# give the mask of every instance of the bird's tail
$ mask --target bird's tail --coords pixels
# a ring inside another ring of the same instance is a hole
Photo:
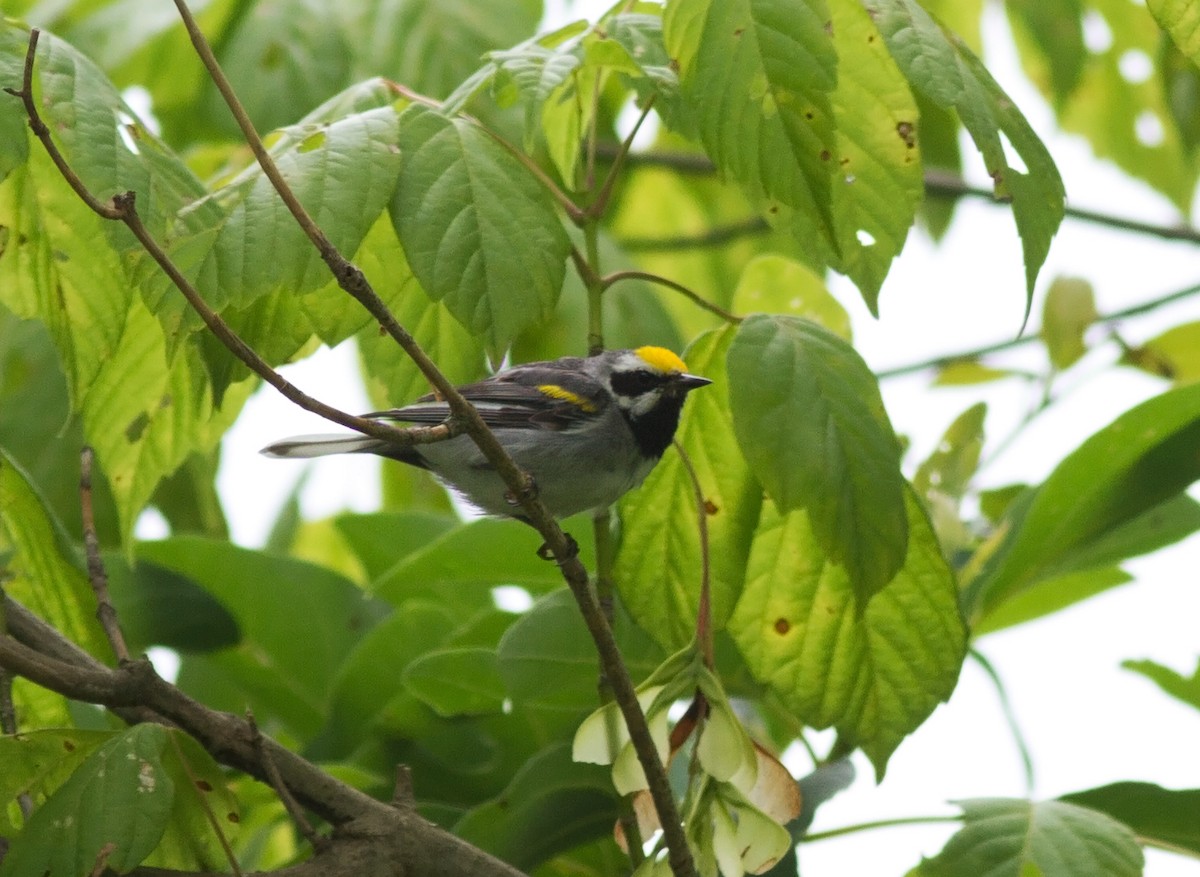
[[[378,452],[387,445],[377,439],[360,435],[317,434],[291,437],[272,444],[259,451],[264,455],[277,458],[311,458],[336,454]]]

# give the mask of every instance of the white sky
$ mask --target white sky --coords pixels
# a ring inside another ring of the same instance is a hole
[[[1197,623],[1200,618],[1200,537],[1128,566],[1138,580],[1045,620],[985,637],[978,644],[1006,682],[1013,707],[1033,753],[1036,776],[1034,795],[1042,799],[1119,780],[1145,780],[1176,788],[1200,788],[1200,712],[1178,705],[1147,681],[1118,667],[1126,658],[1150,658],[1190,675],[1200,652]],[[973,200],[961,202],[951,234],[937,247],[915,230],[884,286],[879,322],[870,318],[851,285],[838,279],[833,286],[852,313],[858,349],[873,367],[883,368],[1013,337],[1020,326],[1024,304],[1023,264],[1009,211]],[[893,756],[885,782],[877,787],[863,758],[855,785],[820,810],[814,832],[882,818],[955,812],[948,799],[1025,795],[1022,768],[989,680],[969,661],[954,696]],[[1082,276],[1094,284],[1101,314],[1178,289],[1200,280],[1193,245],[1162,242],[1067,220],[1040,275],[1039,294],[1056,274]],[[1107,367],[1117,354],[1106,343],[1062,380],[1070,395],[989,465],[983,476],[989,486],[1042,479],[1065,453],[1127,408],[1163,389],[1161,383],[1126,370],[1115,373]],[[267,461],[256,450],[280,436],[323,430],[322,425],[268,389],[257,394],[225,441],[220,487],[237,541],[258,545],[300,470],[295,464]],[[1048,144],[1066,181],[1070,203],[1165,224],[1179,221],[1167,201],[1094,158],[1082,140],[1054,135],[1051,112],[1019,74],[1014,59],[993,51],[988,65]],[[913,441],[909,460],[923,459],[955,416],[983,395],[989,402],[989,447],[1034,403],[1027,389],[1013,381],[988,388],[930,389],[927,374],[886,382],[883,391],[893,423]],[[924,856],[935,854],[956,826],[911,826],[857,834],[800,848],[804,877],[903,874]],[[318,461],[303,497],[305,514],[320,516],[346,507],[369,511],[378,501],[375,459],[342,456]],[[355,380],[353,353],[345,345],[284,370],[291,381],[310,393],[352,412],[370,408]],[[1200,318],[1200,301],[1192,300],[1121,326],[1129,340],[1140,341],[1171,325]],[[1198,862],[1149,850],[1146,874],[1150,877],[1197,877]],[[1036,344],[1003,360],[1039,369],[1044,355]],[[1004,49],[1002,16],[988,19],[989,49]],[[977,166],[973,179],[987,179]]]

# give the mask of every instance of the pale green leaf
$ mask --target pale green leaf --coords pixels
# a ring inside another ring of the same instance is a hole
[[[1095,810],[1059,801],[1031,802],[1022,799],[969,799],[959,803],[964,812],[965,825],[936,857],[921,864],[919,873],[925,877],[957,877],[968,874],[989,874],[1040,875],[1044,877],[1141,877],[1144,856],[1132,831],[1111,817]]]
[[[856,283],[872,313],[878,315],[878,294],[893,259],[900,253],[924,192],[915,100],[866,9],[858,2],[839,0],[830,4],[831,24],[838,60],[837,86],[832,96],[836,134],[836,150],[826,163],[835,175],[831,194],[838,251],[843,255],[834,265]]]
[[[888,582],[903,563],[908,537],[898,445],[885,412],[876,379],[854,348],[813,322],[790,317],[758,315],[743,321],[729,350],[728,364],[734,432],[753,472],[781,511],[807,508],[824,554],[845,567],[861,604]]]
[[[1092,285],[1088,281],[1076,278],[1062,277],[1055,279],[1048,290],[1044,304],[1041,334],[1055,369],[1065,369],[1080,359],[1087,349],[1084,337],[1085,332],[1098,318]]]
[[[919,465],[913,479],[913,486],[920,495],[926,495],[932,490],[957,500],[962,498],[977,469],[984,440],[984,421],[987,411],[987,404],[981,402],[972,406],[958,416],[947,429],[936,447],[929,457]]]
[[[95,616],[95,599],[79,556],[58,523],[49,512],[34,486],[4,450],[0,448],[0,552],[13,552],[5,562],[4,591],[94,656],[107,659],[111,652]]]
[[[1060,109],[1065,105],[1081,82],[1088,60],[1088,51],[1085,41],[1083,22],[1083,3],[1079,0],[1061,0],[1055,3],[1043,3],[1038,0],[1015,0],[1006,4],[1005,9],[1015,32],[1026,32],[1039,51],[1044,64],[1031,71],[1037,76],[1038,84],[1043,92],[1052,96],[1056,108]]]
[[[669,651],[687,644],[694,635],[701,580],[701,544],[694,486],[677,451],[670,448],[640,488],[627,494],[620,503],[621,541],[613,574],[624,604],[635,620]],[[747,553],[762,497],[735,439],[728,397],[730,385],[723,364],[735,331],[728,327],[700,336],[686,353],[690,370],[713,380],[713,384],[690,394],[677,435],[695,470],[708,511],[707,524],[712,623],[714,630],[722,629],[741,591]]]
[[[443,302],[471,334],[485,335],[493,351],[503,351],[519,331],[548,317],[559,295],[570,244],[546,190],[505,149],[473,123],[460,119],[449,119],[421,106],[412,106],[401,116],[401,144],[404,160],[399,186],[391,203],[391,216],[413,271],[430,297]]]
[[[900,69],[911,84],[943,108],[954,108],[982,155],[998,196],[1009,196],[1024,251],[1027,294],[1027,308],[1032,299],[1036,277],[1063,216],[1065,195],[1061,179],[1048,151],[1018,109],[967,45],[943,28],[914,0],[871,0],[874,19]],[[1025,166],[1024,171],[1012,166],[1005,150],[1005,139]]]
[[[825,0],[786,2],[775,0],[685,0],[668,4],[664,20],[665,47],[679,68],[681,95],[706,150],[721,172],[747,188],[755,198],[774,203],[771,209],[794,224],[795,234],[827,254],[837,254],[840,241],[834,222],[832,159],[838,152],[832,95],[838,82],[837,50],[828,29],[831,13]]]
[[[828,290],[821,276],[807,265],[777,254],[766,254],[752,259],[744,268],[733,296],[732,309],[737,315],[757,312],[784,313],[808,319],[823,326],[848,343],[851,339],[850,316],[841,304]]]
[[[1125,351],[1121,361],[1153,374],[1168,378],[1177,384],[1187,384],[1200,381],[1200,321],[1183,324],[1173,327],[1140,345]]]
[[[928,523],[911,492],[906,495],[911,534],[903,569],[861,608],[844,568],[827,560],[805,510],[779,514],[769,505],[765,507],[748,563],[745,590],[728,627],[754,676],[769,686],[797,719],[812,727],[836,727],[845,742],[862,747],[882,776],[891,752],[953,691],[965,653],[966,635],[958,609],[956,585]]]
[[[20,733],[0,736],[0,801],[13,802],[20,794],[29,794],[43,800],[66,781],[84,759],[99,746],[115,736],[114,732],[56,728],[27,730]],[[0,829],[8,838],[20,831],[20,826],[9,819],[8,809],[0,809]]]

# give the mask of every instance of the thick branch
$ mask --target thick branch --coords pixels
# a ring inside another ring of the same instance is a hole
[[[404,874],[408,877],[446,877],[470,873],[496,877],[518,877],[519,872],[424,820],[410,808],[393,808],[334,778],[264,735],[256,742],[254,730],[244,718],[206,708],[157,675],[147,661],[130,661],[115,669],[106,667],[65,639],[59,632],[6,595],[0,607],[8,622],[10,636],[0,636],[0,666],[64,696],[112,708],[120,716],[138,721],[165,720],[190,734],[219,761],[266,783],[271,781],[260,760],[259,746],[268,753],[280,777],[299,802],[347,833],[378,838],[374,869],[359,871],[332,870],[295,873]],[[403,839],[403,844],[392,844],[392,835]],[[379,870],[379,862],[386,862],[387,870]]]

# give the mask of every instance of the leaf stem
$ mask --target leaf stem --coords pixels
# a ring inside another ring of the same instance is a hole
[[[688,287],[669,278],[650,272],[630,269],[613,272],[603,277],[601,281],[605,289],[622,280],[641,280],[666,287],[682,295],[694,304],[718,316],[725,321],[735,325],[742,322],[743,318],[734,314],[707,300]]]
[[[816,842],[863,831],[892,827],[921,824],[945,824],[961,822],[962,816],[914,816],[872,821],[842,827],[821,832],[807,834],[802,839],[802,843]]]

